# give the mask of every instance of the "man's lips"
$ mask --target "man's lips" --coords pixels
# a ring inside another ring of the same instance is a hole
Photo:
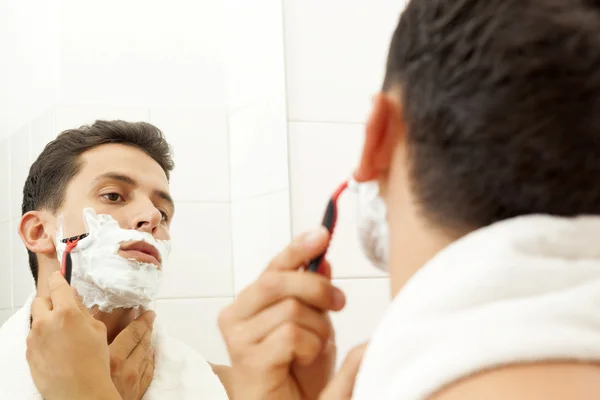
[[[161,259],[160,254],[157,249],[153,246],[145,242],[137,241],[139,242],[133,242],[122,244],[118,253],[122,257],[128,259],[134,259],[140,262],[145,263],[153,264],[160,268],[161,263]]]

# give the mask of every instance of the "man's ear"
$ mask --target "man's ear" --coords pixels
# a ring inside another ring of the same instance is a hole
[[[49,217],[48,213],[44,211],[29,211],[21,219],[19,226],[19,234],[27,249],[34,253],[50,255],[55,251],[55,246],[52,235],[50,234]]]
[[[384,93],[380,93],[374,97],[372,111],[366,126],[365,140],[358,168],[355,172],[354,178],[359,182],[363,182],[377,179],[389,171],[393,154],[395,147],[399,140],[403,140],[405,128],[402,116],[402,107],[395,99],[388,94]]]

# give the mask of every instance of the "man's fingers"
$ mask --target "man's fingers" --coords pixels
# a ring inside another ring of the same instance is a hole
[[[128,358],[128,362],[133,364],[134,366],[138,366],[138,370],[143,368],[141,367],[148,363],[150,355],[151,345],[152,330],[147,330],[139,342],[130,354]]]
[[[288,323],[279,327],[261,343],[256,347],[257,357],[264,357],[263,361],[264,365],[273,366],[287,365],[294,362],[302,366],[306,366],[312,364],[321,353],[324,345],[320,338],[311,331],[292,323]]]
[[[366,348],[367,344],[363,344],[350,351],[340,369],[333,379],[328,385],[320,397],[322,399],[350,399],[352,395],[356,377]]]
[[[114,340],[110,346],[112,356],[118,355],[119,359],[124,360],[128,358],[131,353],[142,339],[147,332],[151,332],[156,315],[154,311],[146,311],[124,329]]]
[[[332,275],[331,266],[327,260],[324,260],[321,265],[319,271],[319,273],[328,279],[331,279]]]
[[[145,393],[150,385],[152,381],[155,367],[155,356],[153,351],[150,356],[149,362],[146,364],[140,380],[140,398],[142,398]]]
[[[235,320],[242,320],[248,318],[269,306],[285,298],[294,297],[309,305],[321,310],[328,310],[339,311],[345,306],[345,296],[340,290],[334,287],[328,279],[318,274],[310,273],[282,272],[272,272],[264,274],[253,284],[240,293],[234,307],[231,311]]]
[[[325,343],[329,340],[332,335],[332,328],[326,313],[315,309],[306,305],[295,299],[291,298],[275,304],[262,311],[254,318],[246,322],[241,330],[247,336],[245,340],[249,344],[257,343],[261,341],[280,326],[285,324],[291,322],[307,330],[311,331]]]
[[[365,343],[352,349],[348,354],[337,375],[342,379],[346,378],[351,379],[353,384],[363,358],[364,353],[368,343]]]
[[[59,271],[54,271],[50,276],[47,283],[50,291],[50,297],[54,308],[78,308],[76,301],[70,286]]]
[[[53,306],[50,298],[46,297],[37,297],[32,301],[31,312],[31,316],[33,320],[39,319],[52,310]]]
[[[323,226],[314,231],[303,234],[297,237],[280,253],[273,259],[267,268],[267,271],[272,270],[296,270],[305,265],[312,259],[324,252],[328,245],[330,236],[328,231]]]

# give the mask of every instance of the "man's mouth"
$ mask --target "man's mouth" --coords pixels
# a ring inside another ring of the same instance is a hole
[[[149,264],[153,264],[160,268],[161,264],[161,257],[159,251],[153,246],[145,242],[141,241],[135,242],[130,242],[122,244],[119,251],[118,250],[118,255],[126,259],[133,259],[140,262]]]

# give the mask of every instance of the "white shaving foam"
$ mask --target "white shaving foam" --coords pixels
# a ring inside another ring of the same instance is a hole
[[[386,204],[379,192],[379,185],[377,181],[371,181],[359,183],[353,180],[349,180],[349,188],[357,194],[357,215],[359,240],[364,253],[371,263],[378,268],[384,271],[388,272],[389,246],[389,236],[387,218],[387,209]]]
[[[97,214],[92,208],[85,208],[83,212],[83,217],[87,230],[88,236],[80,241],[72,253],[73,265],[71,283],[82,298],[83,303],[88,309],[98,305],[99,311],[110,312],[118,308],[148,308],[157,296],[162,278],[162,270],[153,264],[143,263],[133,259],[125,259],[117,254],[122,242],[143,241],[155,247],[159,251],[163,267],[169,255],[171,247],[170,241],[157,240],[149,233],[132,230],[122,229],[116,220],[109,215]],[[62,258],[67,245],[62,243],[63,235],[63,218],[59,217],[56,248],[59,262]]]

